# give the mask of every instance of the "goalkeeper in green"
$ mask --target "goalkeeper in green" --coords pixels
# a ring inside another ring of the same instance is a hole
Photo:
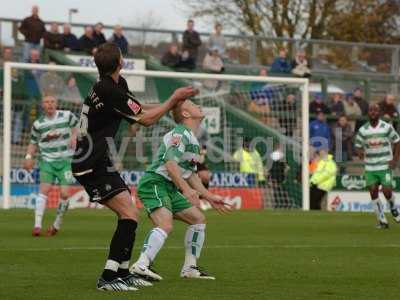
[[[185,260],[180,277],[191,278],[216,279],[198,267],[197,260],[200,256],[205,237],[206,220],[199,208],[199,197],[207,201],[220,213],[228,212],[231,208],[225,204],[222,197],[211,193],[204,187],[196,172],[196,166],[200,156],[200,146],[195,134],[199,127],[204,115],[200,107],[188,99],[173,109],[173,118],[178,125],[164,136],[156,158],[141,179],[138,188],[138,195],[155,227],[147,235],[139,260],[130,268],[131,272],[144,276],[148,279],[161,280],[161,276],[151,269],[151,265],[173,228],[173,218],[177,219],[189,225],[185,237]]]
[[[388,229],[388,222],[385,216],[383,207],[379,197],[379,186],[382,186],[382,191],[389,204],[391,213],[396,222],[400,224],[400,215],[399,211],[395,206],[395,198],[393,193],[392,182],[393,179],[392,170],[395,169],[400,156],[400,137],[391,124],[380,119],[380,107],[376,104],[372,104],[369,109],[369,121],[360,128],[355,139],[355,145],[356,151],[359,157],[365,161],[365,175],[366,185],[369,190],[374,209],[378,220],[377,228]]]

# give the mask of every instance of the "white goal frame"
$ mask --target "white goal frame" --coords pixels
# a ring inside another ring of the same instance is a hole
[[[302,134],[303,138],[302,145],[302,206],[303,210],[309,210],[310,206],[309,183],[309,170],[308,170],[309,156],[309,80],[303,78],[269,77],[237,75],[211,74],[199,73],[171,72],[140,70],[123,71],[122,74],[166,78],[193,79],[198,80],[214,79],[221,81],[239,81],[254,82],[277,83],[290,83],[302,86],[302,103],[301,107],[302,113]],[[73,72],[97,74],[97,68],[75,66],[36,64],[9,62],[4,63],[3,119],[3,190],[3,209],[10,209],[11,185],[10,175],[11,167],[11,131],[12,113],[11,109],[12,93],[12,79],[11,72],[13,68],[17,69],[32,70],[51,70],[61,72]]]

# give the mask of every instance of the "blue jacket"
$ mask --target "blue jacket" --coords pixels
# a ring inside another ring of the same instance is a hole
[[[120,37],[116,36],[118,35],[113,34],[110,40],[112,42],[116,44],[120,49],[123,55],[128,53],[128,43],[126,39],[123,35]]]
[[[279,58],[275,58],[272,65],[271,64],[270,72],[273,73],[279,73],[290,74],[292,69],[291,62],[290,64],[289,60],[278,57]]]
[[[327,150],[331,148],[332,139],[331,136],[331,130],[330,128],[326,122],[322,122],[319,120],[313,120],[309,125],[309,136],[311,145],[318,150],[323,149]],[[328,146],[328,149],[325,148]],[[321,139],[325,139],[325,141],[323,140]]]

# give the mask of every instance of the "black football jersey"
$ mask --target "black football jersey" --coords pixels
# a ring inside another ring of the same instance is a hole
[[[142,108],[140,103],[136,100],[134,95],[129,90],[126,80],[120,76],[117,84],[110,76],[104,76],[94,86],[85,100],[82,109],[79,124],[79,131],[76,150],[75,151],[72,164],[72,170],[75,175],[90,173],[94,169],[109,164],[110,160],[109,148],[108,143],[114,143],[114,138],[118,130],[122,119],[126,120],[132,124],[139,120],[142,114]]]

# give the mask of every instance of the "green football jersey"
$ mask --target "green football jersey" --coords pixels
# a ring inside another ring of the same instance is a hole
[[[355,139],[355,147],[364,149],[365,153],[365,171],[377,171],[389,169],[389,162],[393,159],[392,144],[395,143],[400,142],[400,137],[391,124],[379,119],[379,122],[376,127],[372,127],[369,122],[360,127]]]
[[[199,143],[193,132],[186,126],[179,124],[171,131],[164,135],[162,142],[158,150],[156,158],[147,170],[147,172],[159,174],[171,182],[171,179],[165,167],[165,163],[170,160],[175,160],[178,164],[182,173],[182,177],[185,179],[189,178],[197,169],[197,163],[199,160],[200,148]]]
[[[73,156],[73,151],[70,146],[71,132],[71,128],[76,127],[78,121],[72,112],[69,111],[57,110],[54,117],[50,119],[46,116],[42,116],[33,123],[30,143],[38,145],[40,156],[41,159],[49,162],[64,159],[69,159]]]

